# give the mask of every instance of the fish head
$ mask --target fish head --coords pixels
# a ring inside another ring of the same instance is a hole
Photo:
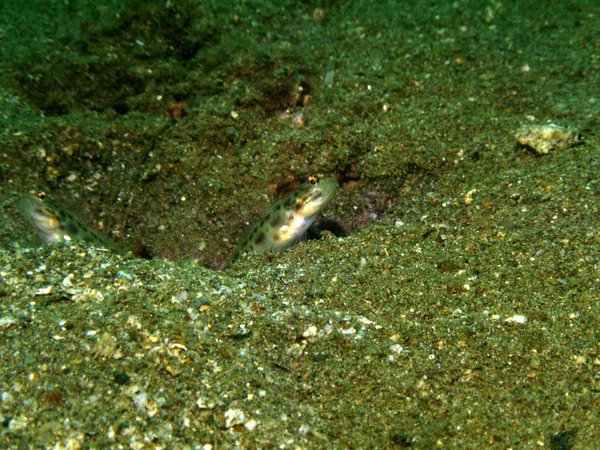
[[[48,243],[54,243],[62,241],[71,241],[70,235],[65,234],[63,227],[60,211],[50,202],[46,198],[45,193],[40,193],[35,196],[28,196],[21,199],[19,205],[25,217],[29,219],[44,241]]]
[[[294,212],[306,218],[313,217],[320,213],[328,204],[337,188],[337,184],[335,180],[331,178],[326,178],[320,179],[312,175],[308,180],[297,192],[294,208]]]

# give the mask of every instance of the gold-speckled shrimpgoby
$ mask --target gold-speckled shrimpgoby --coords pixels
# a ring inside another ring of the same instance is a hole
[[[228,261],[233,261],[241,255],[247,253],[286,249],[299,241],[320,212],[328,205],[337,187],[337,183],[331,178],[320,179],[312,175],[302,186],[291,192],[275,203],[263,219],[257,223],[240,243]],[[34,196],[24,197],[19,204],[23,214],[34,226],[44,243],[71,242],[86,241],[113,251],[120,252],[104,236],[87,226],[66,208],[59,203],[48,198],[43,192]]]
[[[275,249],[280,250],[291,246],[299,241],[316,217],[330,202],[337,187],[337,183],[331,178],[320,179],[312,175],[303,185],[276,202],[263,219],[254,225],[247,237],[242,241],[232,256],[230,261],[234,260],[242,254],[254,252],[258,253]]]
[[[40,237],[44,243],[52,244],[60,242],[77,242],[86,241],[112,251],[119,252],[119,250],[112,245],[107,238],[86,225],[75,215],[67,208],[56,201],[50,199],[43,191],[33,196],[24,197],[20,200],[19,205],[22,213],[32,224],[37,231]]]

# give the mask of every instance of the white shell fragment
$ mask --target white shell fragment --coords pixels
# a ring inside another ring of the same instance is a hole
[[[573,131],[555,124],[535,125],[524,125],[516,132],[515,136],[519,144],[530,148],[535,151],[538,155],[545,155],[557,149],[565,149],[577,145],[581,143],[581,138],[577,133]]]

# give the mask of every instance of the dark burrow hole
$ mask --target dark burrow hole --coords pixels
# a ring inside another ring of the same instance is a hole
[[[129,111],[129,107],[124,103],[119,102],[112,105],[113,109],[118,115],[126,115]]]
[[[326,218],[318,221],[309,227],[306,233],[305,239],[308,240],[322,239],[322,231],[327,231],[331,233],[337,237],[346,237],[348,234],[347,230],[342,225],[339,221],[330,218]]]

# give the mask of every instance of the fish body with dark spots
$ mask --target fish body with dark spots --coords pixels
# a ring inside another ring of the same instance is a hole
[[[253,252],[258,253],[271,250],[278,250],[287,248],[299,241],[320,212],[322,212],[329,203],[337,187],[337,183],[331,178],[318,179],[312,175],[301,187],[291,192],[275,203],[263,219],[256,223],[247,236],[240,244],[232,256],[231,261],[244,254]]]

